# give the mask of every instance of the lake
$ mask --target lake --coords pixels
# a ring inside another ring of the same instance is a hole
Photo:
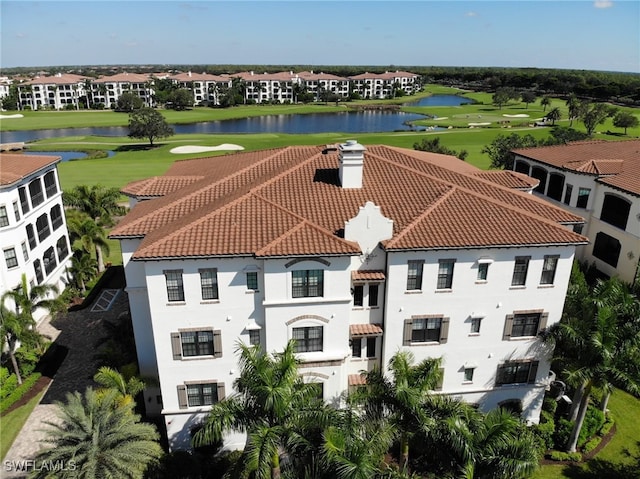
[[[412,127],[410,123],[427,117],[423,115],[394,111],[369,110],[367,111],[355,111],[327,113],[274,115],[219,121],[214,121],[172,125],[175,134],[227,134],[250,133],[277,133],[300,134],[338,132],[345,133],[369,133],[408,130],[426,130],[422,127]],[[27,142],[39,139],[72,136],[127,136],[129,127],[87,127],[21,131],[12,131],[0,132],[0,143]],[[454,106],[472,102],[471,100],[455,95],[434,95],[406,105],[417,106]]]

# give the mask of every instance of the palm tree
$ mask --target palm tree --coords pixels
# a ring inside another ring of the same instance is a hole
[[[330,422],[335,412],[317,398],[317,389],[313,384],[305,383],[298,374],[298,363],[294,351],[294,341],[290,341],[282,352],[270,355],[263,352],[259,347],[238,344],[240,375],[234,385],[238,393],[214,404],[202,428],[194,435],[193,444],[197,447],[214,443],[223,439],[224,434],[232,430],[246,433],[247,439],[240,465],[248,473],[253,473],[254,479],[281,478],[280,456],[286,454],[293,463],[312,449],[310,438],[316,437]]]
[[[96,274],[98,266],[97,260],[93,259],[88,253],[83,250],[77,250],[71,259],[71,266],[68,270],[72,275],[76,285],[80,289],[82,293],[86,293],[86,282],[94,278]]]
[[[33,314],[36,310],[43,308],[49,310],[54,306],[54,300],[47,297],[52,293],[57,295],[58,291],[57,286],[44,283],[39,285],[28,286],[26,274],[22,273],[21,282],[15,289],[7,291],[1,296],[2,304],[6,306],[6,302],[10,299],[14,306],[17,315],[25,318],[27,323],[31,325],[35,325]]]
[[[556,107],[552,109],[546,114],[546,118],[552,122],[552,125],[555,125],[555,122],[561,118],[561,113],[559,108]]]
[[[374,419],[387,418],[399,435],[401,463],[402,470],[407,468],[409,457],[409,445],[411,437],[418,431],[432,424],[423,407],[427,396],[436,388],[442,377],[441,366],[442,358],[432,359],[427,359],[416,365],[412,353],[402,350],[392,357],[389,363],[389,378],[379,369],[361,373],[366,379],[366,387],[354,394],[354,400],[362,405],[365,414]]]
[[[84,250],[88,253],[95,252],[98,270],[99,273],[105,270],[103,255],[105,253],[108,255],[110,251],[106,235],[105,230],[87,215],[83,213],[78,213],[74,214],[68,214],[67,219],[67,225],[70,236],[70,240],[72,244],[77,241]]]
[[[20,316],[8,310],[2,305],[0,305],[0,351],[5,351],[5,346],[11,362],[18,384],[22,384],[22,379],[19,366],[15,355],[15,351],[19,342],[23,332],[28,326],[21,320]]]
[[[159,436],[154,425],[140,422],[140,416],[132,412],[133,404],[119,404],[116,390],[101,395],[89,387],[82,396],[81,392],[67,393],[66,403],[55,402],[59,409],[59,422],[45,422],[49,427],[44,442],[52,446],[38,453],[36,461],[40,463],[64,464],[68,466],[66,471],[56,471],[56,477],[63,478],[68,477],[89,479],[101,477],[142,478],[148,465],[160,458],[163,452],[158,442]],[[51,473],[46,470],[38,470],[34,477],[45,478]]]
[[[544,96],[540,101],[541,106],[543,106],[543,111],[546,111],[546,108],[551,104],[551,100],[548,96]]]
[[[113,225],[113,217],[122,214],[125,209],[119,204],[120,194],[118,188],[108,188],[101,185],[78,185],[69,191],[65,191],[63,195],[63,199],[65,206],[71,207],[85,213],[92,219],[97,222],[102,226],[108,227]]]
[[[85,89],[86,105],[86,109],[90,109],[93,102],[93,94],[92,87],[93,87],[91,79],[87,78],[86,78],[83,83],[84,91]]]
[[[135,404],[135,397],[144,390],[145,384],[141,379],[135,376],[127,377],[116,370],[103,365],[94,376],[94,380],[104,388],[99,392],[106,394],[110,391],[116,391],[116,405],[121,406],[125,406],[131,404]]]
[[[568,114],[570,121],[570,127],[572,126],[574,119],[579,118],[580,108],[580,102],[575,94],[571,93],[568,97],[566,103],[568,110]]]
[[[581,309],[572,298],[568,300],[570,315],[563,317],[562,321],[552,326],[543,338],[555,342],[554,360],[561,365],[563,375],[568,383],[576,387],[570,420],[576,420],[566,449],[574,453],[593,389],[598,389],[604,392],[606,399],[614,386],[619,387],[633,393],[640,393],[640,381],[631,369],[640,351],[640,326],[637,319],[638,307],[636,298],[624,299],[629,291],[615,284],[620,280],[610,279],[605,282],[600,281],[586,297],[582,296]],[[577,290],[583,292],[584,288]]]

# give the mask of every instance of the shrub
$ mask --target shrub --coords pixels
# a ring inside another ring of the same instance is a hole
[[[574,423],[564,418],[560,418],[556,423],[556,427],[553,436],[553,442],[554,448],[559,449],[564,449],[567,445]]]
[[[586,442],[584,446],[582,447],[582,451],[585,455],[592,451],[600,444],[602,440],[602,436],[595,436]]]
[[[553,419],[552,415],[548,412],[543,410],[541,413],[541,418],[540,423],[533,427],[532,431],[540,440],[545,449],[549,449],[553,448],[554,444],[555,421]]]
[[[604,413],[595,407],[588,407],[583,424],[579,435],[578,444],[580,447],[586,443],[590,439],[601,429],[605,422],[605,418]]]
[[[0,370],[0,400],[3,400],[7,397],[14,391],[17,386],[17,378],[15,374],[10,374],[7,368],[2,367]]]
[[[554,415],[556,411],[558,404],[558,403],[555,399],[548,396],[545,396],[543,401],[542,410],[544,413],[545,411],[553,415]]]
[[[559,451],[552,451],[550,455],[550,459],[556,461],[563,461],[582,462],[582,454],[578,452],[570,453]]]
[[[13,390],[14,391],[10,394],[0,402],[0,414],[5,411],[19,400],[29,391],[42,375],[39,373],[34,373],[22,382],[24,383]]]
[[[604,424],[597,433],[601,436],[604,436],[608,434],[615,423],[615,420],[611,417],[609,416]]]

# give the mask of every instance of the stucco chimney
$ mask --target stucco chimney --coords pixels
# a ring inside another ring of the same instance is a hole
[[[364,152],[366,148],[355,140],[347,140],[347,142],[339,145],[339,175],[341,186],[346,189],[358,188],[362,188],[363,178]]]

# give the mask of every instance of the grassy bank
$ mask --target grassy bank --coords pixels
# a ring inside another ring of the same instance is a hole
[[[22,406],[1,417],[0,418],[0,431],[2,432],[0,435],[0,460],[4,460],[7,453],[33,410],[37,405],[46,391],[43,391],[28,402]]]

